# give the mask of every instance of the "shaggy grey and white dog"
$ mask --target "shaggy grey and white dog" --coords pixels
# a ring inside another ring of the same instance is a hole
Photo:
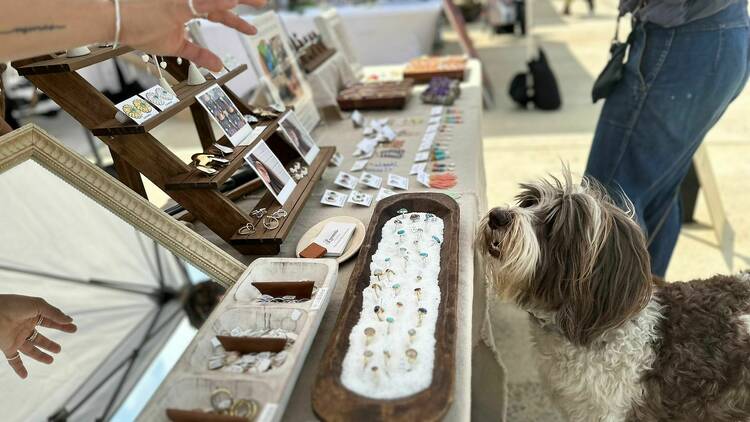
[[[574,184],[567,170],[563,180],[553,178],[523,185],[515,206],[494,208],[483,221],[476,239],[476,246],[483,256],[488,276],[500,296],[515,303],[531,315],[532,336],[539,353],[539,371],[554,401],[570,421],[750,421],[750,274],[722,276],[682,283],[655,283],[652,277],[644,236],[631,211],[624,211],[599,187],[585,179],[579,184]]]

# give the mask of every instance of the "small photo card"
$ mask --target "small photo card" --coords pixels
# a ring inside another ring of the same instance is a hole
[[[425,171],[426,165],[427,164],[423,162],[421,163],[417,163],[412,165],[410,172],[410,175],[417,175]]]
[[[356,172],[361,171],[365,169],[369,161],[369,159],[361,159],[363,160],[359,160],[355,161],[350,170],[352,172]]]
[[[428,126],[425,131],[425,134],[434,133],[438,132],[439,128],[439,124],[432,124]]]
[[[244,158],[247,163],[251,167],[273,195],[279,203],[283,206],[295,188],[296,184],[283,165],[264,141],[260,141]]]
[[[443,116],[438,115],[436,116],[432,116],[428,122],[428,125],[439,125],[441,120],[441,117]]]
[[[313,161],[319,152],[319,148],[312,137],[299,120],[293,111],[291,111],[279,120],[279,130],[285,139],[303,158],[309,166]]]
[[[333,190],[326,190],[323,195],[321,199],[321,204],[342,208],[344,206],[347,199],[347,195]]]
[[[145,100],[136,95],[116,105],[117,109],[123,113],[138,124],[142,124],[152,117],[158,114],[157,110]]]
[[[235,146],[239,145],[252,133],[252,128],[219,85],[213,85],[197,95],[196,98],[213,119],[220,127],[230,141]]]
[[[443,106],[433,106],[431,110],[431,116],[439,116],[443,114],[444,108]]]
[[[371,188],[378,189],[381,187],[382,181],[382,177],[367,172],[363,172],[359,180],[360,183]]]
[[[407,190],[409,182],[408,178],[404,177],[394,174],[390,173],[388,176],[388,180],[387,184],[392,187],[404,190]]]
[[[337,185],[345,188],[350,190],[355,188],[358,180],[355,176],[345,172],[339,172],[334,182]]]
[[[354,190],[349,194],[348,202],[367,207],[371,205],[373,199],[372,195],[361,192]]]
[[[364,117],[361,112],[357,111],[359,110],[354,110],[352,114],[351,115],[351,119],[355,127],[362,127],[364,124]]]
[[[430,188],[430,178],[429,174],[425,172],[422,172],[417,175],[417,180],[418,182],[426,187]]]
[[[172,93],[166,90],[158,84],[139,94],[156,108],[161,111],[162,111],[173,105],[178,103],[179,99]]]
[[[388,197],[392,196],[396,194],[396,192],[386,188],[381,188],[378,193],[375,200],[377,202]]]
[[[415,156],[414,161],[415,163],[422,162],[429,160],[429,153],[428,151],[424,151],[422,152],[418,152]]]

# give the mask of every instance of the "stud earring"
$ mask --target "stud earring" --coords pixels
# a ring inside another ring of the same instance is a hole
[[[376,315],[379,320],[379,321],[383,321],[385,319],[383,318],[385,311],[384,313],[384,309],[380,306],[377,306],[377,304],[374,308],[374,313],[375,311]]]
[[[420,307],[418,310],[418,326],[421,326],[424,317],[427,313],[427,309],[425,308]]]
[[[377,299],[380,299],[380,294],[382,289],[379,283],[372,283],[370,286],[373,291],[374,292]]]
[[[389,316],[389,317],[386,318],[386,322],[388,323],[387,328],[387,335],[390,335],[391,327],[395,321],[395,319],[394,318]]]
[[[412,344],[415,339],[417,331],[413,328],[408,331],[409,338],[410,344],[411,342]]]
[[[366,337],[366,345],[370,345],[370,344],[373,340],[376,333],[375,329],[371,327],[367,327],[366,329],[365,327],[364,333]]]

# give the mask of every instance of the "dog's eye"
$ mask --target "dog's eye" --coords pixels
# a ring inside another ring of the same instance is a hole
[[[535,198],[531,197],[525,197],[519,201],[519,207],[524,208],[529,208],[534,206],[537,204],[537,200]]]

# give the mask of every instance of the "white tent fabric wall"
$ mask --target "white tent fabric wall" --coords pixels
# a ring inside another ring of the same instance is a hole
[[[2,420],[15,421],[46,420],[63,406],[70,410],[94,389],[94,394],[71,415],[70,421],[93,421],[106,413],[111,416],[184,315],[178,300],[173,299],[161,307],[161,298],[152,296],[162,290],[178,292],[188,283],[184,268],[172,254],[104,208],[34,162],[26,162],[0,174],[0,221],[4,222],[0,235],[0,292],[40,296],[72,316],[80,329],[73,335],[42,329],[43,333],[62,344],[62,351],[50,367],[24,357],[30,375],[27,380],[20,380],[6,364],[0,371],[0,406],[3,410]],[[134,366],[121,365],[156,327],[162,329],[140,352]],[[97,280],[111,282],[130,291],[84,282]],[[110,405],[110,397],[118,390],[117,399]]]

